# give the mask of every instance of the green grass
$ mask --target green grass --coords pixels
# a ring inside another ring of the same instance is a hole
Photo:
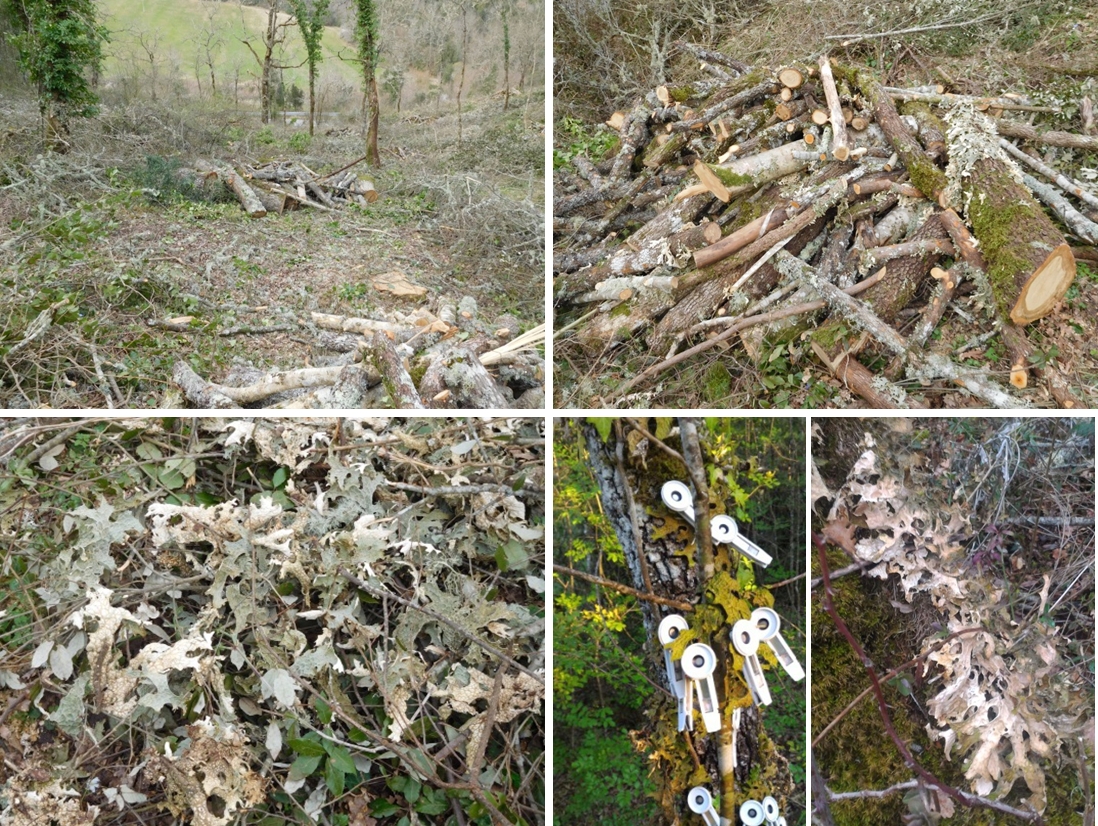
[[[144,77],[149,73],[149,62],[140,44],[140,35],[150,44],[156,44],[160,77],[166,80],[170,73],[169,64],[176,64],[178,78],[194,86],[194,62],[204,30],[209,28],[210,14],[221,44],[214,53],[219,90],[231,91],[235,72],[239,69],[241,83],[252,81],[259,74],[259,65],[241,40],[247,36],[262,57],[262,35],[266,27],[266,12],[262,8],[198,0],[101,0],[100,5],[104,23],[112,32],[104,73],[108,79],[133,70],[135,63]],[[324,59],[320,69],[321,80],[337,77],[340,81],[358,87],[357,64],[341,62],[337,54],[351,55],[354,47],[342,39],[337,27],[326,27],[323,41]],[[298,29],[292,26],[288,32],[286,53],[278,59],[285,65],[295,65],[304,61],[305,51]],[[294,82],[303,90],[307,89],[307,66],[283,71],[283,80],[288,88]],[[200,72],[204,90],[208,83],[208,70],[203,66]]]

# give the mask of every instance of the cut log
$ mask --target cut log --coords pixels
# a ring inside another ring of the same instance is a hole
[[[818,109],[813,110],[810,117],[813,123],[818,126],[822,126],[829,122],[829,115],[827,110],[816,108]]]
[[[867,69],[836,67],[835,71],[863,93],[873,108],[874,122],[879,125],[908,171],[912,184],[929,198],[937,200],[947,184],[946,176],[930,159],[902,121],[890,97],[873,74]]]
[[[430,399],[429,406],[437,408],[505,409],[512,406],[494,382],[491,376],[473,352],[464,344],[446,353],[437,355],[427,367],[420,383],[420,392],[423,398]],[[451,391],[449,396],[443,395],[447,390]]]
[[[1041,131],[1029,125],[1000,120],[995,122],[1000,136],[1021,138],[1051,146],[1056,146],[1089,150],[1098,150],[1098,137],[1093,137],[1058,131]]]
[[[1037,198],[1051,208],[1061,220],[1076,236],[1092,244],[1098,244],[1098,225],[1091,221],[1073,207],[1071,203],[1056,190],[1053,186],[1037,180],[1031,176],[1023,174],[1023,182]]]
[[[795,67],[790,66],[779,69],[778,76],[779,81],[786,87],[790,89],[797,89],[804,83],[804,75],[800,70]]]
[[[913,117],[918,125],[920,138],[930,159],[936,162],[943,158],[946,152],[945,133],[945,128],[941,121],[930,109],[929,105],[922,101],[910,101],[901,105],[900,111],[903,115]]]
[[[808,161],[798,157],[796,153],[807,151],[807,145],[800,139],[757,154],[739,158],[721,165],[696,163],[694,171],[716,197],[720,197],[710,182],[714,179],[729,197],[721,199],[726,202],[732,197],[748,192],[762,185],[798,171],[807,166]],[[707,172],[711,172],[713,176],[702,177]]]
[[[363,355],[364,361],[372,365],[380,375],[383,384],[395,409],[423,409],[424,405],[406,368],[401,357],[392,341],[383,332],[375,332],[366,347]]]
[[[849,157],[850,145],[846,130],[846,119],[841,104],[828,56],[824,54],[819,57],[820,78],[829,110],[829,117],[832,128],[833,139],[831,149],[832,154],[836,160],[844,161]]]
[[[785,208],[772,210],[734,231],[724,238],[695,252],[693,258],[696,267],[700,269],[725,258],[783,224],[788,215]]]
[[[1063,236],[1025,186],[1018,181],[1009,161],[999,147],[995,123],[969,107],[959,106],[951,110],[949,132],[951,164],[968,206],[968,219],[988,266],[988,277],[1000,314],[1022,326],[1042,318],[1053,310],[1064,296],[1075,277],[1075,260]]]
[[[195,162],[195,168],[201,172],[214,172],[234,193],[249,217],[256,218],[263,217],[267,214],[267,210],[256,194],[244,180],[242,176],[226,164],[222,162],[208,162],[199,160]]]
[[[261,401],[275,394],[291,390],[332,385],[338,378],[345,365],[311,368],[267,373],[259,380],[245,387],[232,387],[203,380],[184,362],[179,361],[173,371],[173,380],[196,407],[236,407]]]
[[[368,203],[375,203],[379,196],[374,184],[371,180],[362,177],[358,177],[353,187],[354,191],[359,195],[365,198]]]
[[[693,171],[702,185],[715,197],[727,204],[731,199],[731,193],[717,174],[715,168],[699,160],[694,163]]]
[[[313,323],[322,328],[344,332],[352,332],[367,335],[372,335],[377,332],[386,333],[397,341],[402,342],[409,340],[419,331],[411,325],[371,319],[352,317],[316,312],[310,312]]]
[[[1093,195],[1076,180],[1068,178],[1038,159],[1024,152],[1002,137],[999,142],[1000,147],[1015,158],[1053,181],[1066,192],[1078,198],[1091,206],[1098,208],[1098,196]]]

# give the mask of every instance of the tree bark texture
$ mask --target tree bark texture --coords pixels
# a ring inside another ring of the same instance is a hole
[[[1027,189],[1014,178],[1006,162],[992,157],[976,161],[962,184],[965,195],[969,200],[968,217],[987,263],[989,279],[1000,313],[1021,326],[1040,319],[1055,308],[1070,286],[1075,276],[1075,260],[1062,235]]]

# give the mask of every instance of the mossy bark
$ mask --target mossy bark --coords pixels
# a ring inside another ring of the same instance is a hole
[[[941,121],[932,111],[928,103],[924,101],[908,101],[900,105],[900,113],[914,117],[919,125],[920,137],[928,155],[931,159],[936,161],[944,157],[946,152],[945,133],[945,128]]]
[[[989,280],[1000,314],[1020,325],[1041,318],[1053,309],[1070,286],[1075,274],[1074,260],[1064,238],[1026,188],[1013,178],[1006,163],[998,158],[976,161],[964,183],[964,193],[969,200],[968,217],[987,263]]]
[[[936,200],[948,184],[945,175],[931,160],[900,118],[891,97],[884,91],[879,81],[868,69],[862,68],[833,65],[833,70],[837,79],[842,79],[860,89],[873,106],[875,119],[903,162],[909,173],[912,184],[929,198]]]

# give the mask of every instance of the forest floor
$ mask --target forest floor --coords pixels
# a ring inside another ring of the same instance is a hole
[[[4,361],[0,368],[0,404],[6,407],[184,407],[171,381],[173,363],[182,358],[202,377],[217,382],[233,371],[252,372],[323,365],[326,357],[310,329],[309,311],[383,319],[471,296],[485,320],[511,313],[525,330],[543,321],[543,95],[513,95],[508,112],[495,97],[466,104],[459,143],[457,113],[388,116],[381,123],[382,169],[359,168],[373,179],[381,197],[368,207],[348,206],[334,213],[302,209],[250,220],[234,200],[196,196],[181,190],[172,171],[201,158],[242,162],[299,161],[321,174],[338,170],[365,154],[359,129],[318,130],[312,139],[299,127],[259,124],[256,114],[226,111],[190,101],[105,108],[98,118],[73,124],[73,149],[67,154],[44,154],[37,111],[30,101],[0,99],[5,131],[0,134],[0,287]],[[428,291],[421,299],[396,298],[376,291],[371,278],[395,271]],[[43,310],[55,307],[52,327],[16,354],[9,352]],[[287,331],[226,336],[218,334],[236,326],[288,326]],[[148,325],[183,317],[191,328],[183,334]]]
[[[1098,38],[1098,7],[1088,3],[1068,8],[1046,3],[1029,3],[982,24],[844,42],[829,36],[887,31],[917,22],[932,23],[947,12],[942,4],[919,4],[919,9],[879,8],[871,16],[868,4],[822,2],[806,15],[802,4],[779,3],[732,10],[735,22],[722,28],[735,36],[687,37],[752,66],[773,67],[800,63],[828,49],[834,61],[870,66],[886,85],[909,87],[943,83],[949,91],[969,95],[1023,94],[1041,104],[1059,106],[1060,114],[1026,114],[1026,121],[1047,129],[1082,132],[1081,100],[1098,98],[1098,67],[1090,45]],[[635,407],[808,408],[863,407],[867,404],[828,372],[804,341],[776,344],[750,355],[734,340],[675,365],[624,393],[625,382],[670,356],[672,351],[655,352],[647,340],[649,327],[609,342],[583,341],[584,315],[599,305],[573,305],[559,301],[553,325],[562,332],[556,338],[554,399],[559,407]],[[1098,264],[1080,262],[1074,283],[1056,311],[1025,329],[1033,348],[1032,366],[1057,371],[1086,407],[1098,404],[1098,349],[1094,346],[1098,305]],[[558,173],[575,173],[571,159],[584,154],[594,162],[614,156],[620,146],[617,133],[602,123],[616,111],[627,111],[659,81],[644,76],[649,67],[637,65],[637,86],[626,90],[619,81],[602,100],[582,93],[558,95],[554,139],[554,166]],[[1000,337],[979,337],[986,332],[948,311],[928,346],[1005,384],[1011,363]],[[930,387],[909,381],[900,383],[934,407],[987,406],[944,381]],[[1090,180],[1098,166],[1098,152],[1041,148],[1047,161],[1082,180]],[[696,59],[684,52],[668,58],[664,71],[669,83],[691,82],[704,75]],[[1046,391],[1031,389],[1025,400],[1038,406],[1057,406]],[[567,249],[568,235],[562,229],[554,239],[559,251]],[[636,228],[629,227],[607,245],[610,251]]]

